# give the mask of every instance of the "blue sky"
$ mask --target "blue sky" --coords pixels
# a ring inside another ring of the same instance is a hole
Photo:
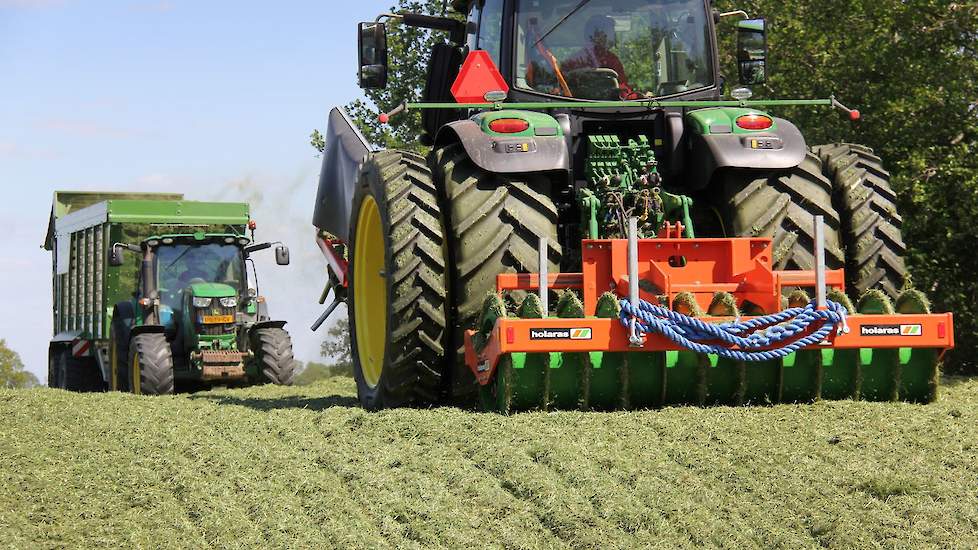
[[[311,129],[324,126],[328,109],[362,96],[355,84],[356,21],[370,19],[389,8],[390,1],[364,0],[358,2],[158,1],[0,0],[0,219],[5,227],[0,243],[0,286],[4,291],[4,315],[0,316],[0,334],[42,381],[46,376],[47,343],[51,336],[50,257],[41,247],[54,189],[176,191],[198,200],[222,199],[251,201],[260,239],[286,241],[292,249],[292,266],[277,267],[269,254],[259,262],[259,276],[273,314],[289,321],[299,360],[317,359],[319,338],[307,329],[320,310],[317,300],[322,288],[324,263],[312,239],[311,211],[320,164],[307,140]]]

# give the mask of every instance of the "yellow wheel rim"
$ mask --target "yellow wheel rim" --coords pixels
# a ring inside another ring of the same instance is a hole
[[[141,380],[138,353],[132,353],[131,372],[131,389],[134,394],[141,395]]]
[[[368,194],[361,203],[356,230],[356,239],[353,265],[355,337],[359,363],[366,385],[376,388],[382,372],[386,341],[387,301],[385,277],[382,273],[385,268],[385,254],[383,232],[379,209],[376,200]]]

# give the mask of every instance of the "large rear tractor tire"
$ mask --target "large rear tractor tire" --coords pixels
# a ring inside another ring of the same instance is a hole
[[[281,328],[270,327],[255,330],[253,337],[253,344],[260,373],[260,382],[288,386],[292,385],[296,373],[292,342],[289,333]]]
[[[160,333],[141,333],[132,337],[129,346],[129,368],[130,390],[134,393],[140,395],[166,395],[174,393],[174,376],[172,352],[164,334]]]
[[[438,403],[442,389],[445,361],[447,275],[444,254],[444,233],[431,173],[422,157],[409,152],[383,151],[371,155],[363,166],[354,198],[350,233],[350,263],[349,316],[354,372],[361,404],[369,409],[411,406],[430,406]]]
[[[451,312],[452,326],[451,345],[455,353],[451,373],[451,397],[457,405],[475,405],[478,395],[476,381],[464,360],[464,330],[475,328],[486,293],[496,292],[496,276],[508,272],[539,272],[538,244],[541,238],[548,238],[548,273],[558,274],[562,252],[557,235],[557,210],[551,198],[551,181],[547,175],[538,173],[506,175],[487,172],[477,167],[469,158],[461,144],[452,144],[434,150],[430,159],[438,182],[443,211],[447,213],[447,230],[452,303]]]
[[[822,161],[824,174],[832,183],[841,220],[842,238],[846,253],[847,286],[856,298],[868,290],[878,288],[894,299],[898,296],[907,276],[907,270],[903,259],[906,249],[901,233],[902,219],[896,209],[896,196],[890,184],[890,175],[883,167],[881,160],[868,147],[851,144],[833,144],[813,147],[813,151]]]
[[[809,153],[799,167],[773,173],[765,173],[754,170],[730,170],[722,175],[724,201],[722,207],[726,237],[773,237],[773,263],[776,270],[811,270],[815,268],[813,215],[822,215],[824,219],[826,267],[830,269],[839,269],[846,263],[840,235],[840,217],[832,202],[832,184],[822,173],[821,161],[814,155]]]

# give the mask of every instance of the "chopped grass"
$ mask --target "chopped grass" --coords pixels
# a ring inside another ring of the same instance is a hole
[[[607,413],[531,413],[507,417],[448,409],[366,412],[357,408],[350,379],[334,379],[299,388],[266,387],[159,398],[115,394],[75,394],[45,389],[0,392],[0,546],[25,547],[452,547],[577,548],[725,546],[802,548],[823,547],[978,547],[978,380],[946,379],[940,399],[931,405],[843,402],[746,408],[669,408],[658,411]]]

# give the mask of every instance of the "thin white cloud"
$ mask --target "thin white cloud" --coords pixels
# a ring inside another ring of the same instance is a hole
[[[62,153],[48,149],[39,149],[26,147],[11,141],[0,141],[0,158],[6,158],[20,160],[53,160],[61,157]]]
[[[35,125],[40,129],[49,130],[89,138],[102,138],[125,139],[146,136],[150,133],[144,130],[110,126],[95,121],[63,118],[51,118],[40,121]]]

